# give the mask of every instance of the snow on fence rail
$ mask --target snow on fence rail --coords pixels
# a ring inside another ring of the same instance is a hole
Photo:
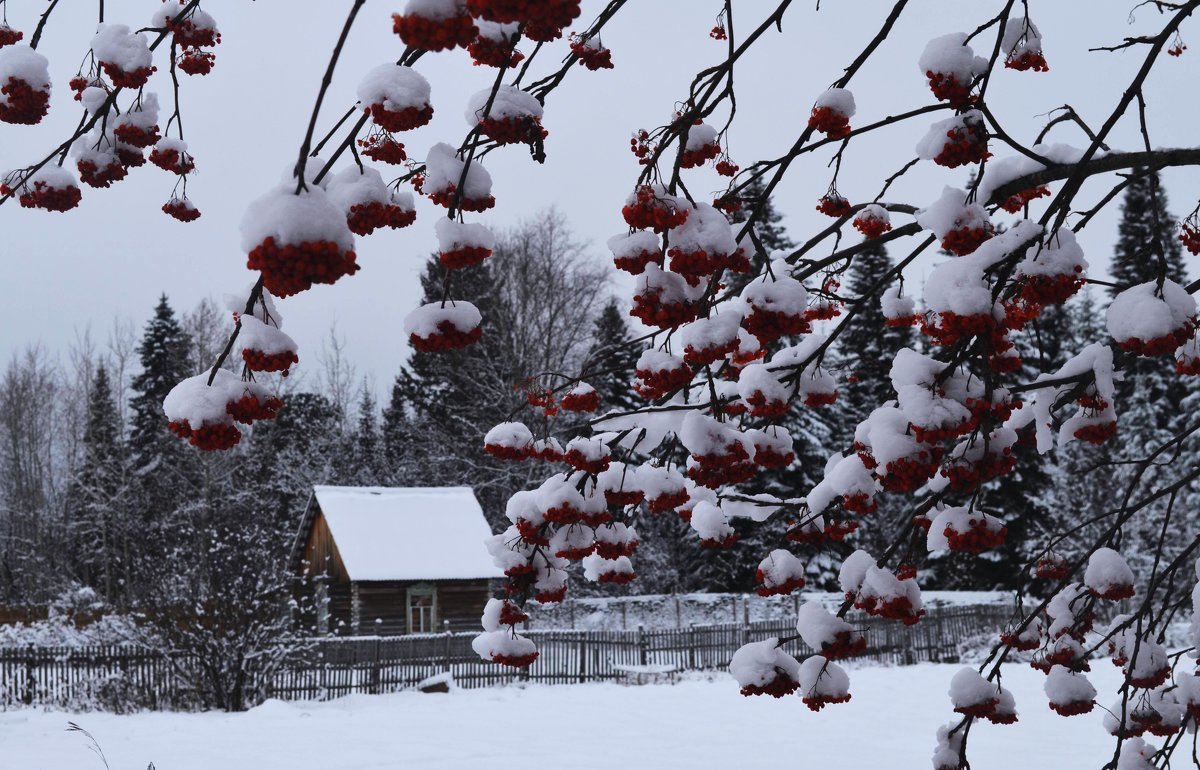
[[[738,646],[752,640],[794,633],[792,621],[777,620],[627,631],[563,630],[528,630],[542,654],[527,670],[516,670],[480,660],[470,647],[474,633],[318,639],[288,655],[275,675],[266,695],[290,700],[334,698],[354,693],[381,693],[410,688],[432,675],[449,672],[460,687],[481,687],[525,681],[555,684],[617,679],[636,666],[669,666],[679,670],[723,669]],[[186,671],[199,662],[180,655],[170,660],[130,645],[88,647],[0,648],[0,706],[41,705],[75,708],[181,708],[194,703]],[[862,658],[890,664],[958,661],[960,642],[978,634],[994,634],[1010,620],[1013,609],[999,604],[934,609],[915,627],[856,614],[850,619],[865,632],[870,644]],[[813,652],[797,641],[790,649],[800,658]]]

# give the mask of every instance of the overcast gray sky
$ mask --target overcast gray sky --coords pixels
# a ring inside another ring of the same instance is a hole
[[[65,215],[20,209],[14,203],[0,207],[0,246],[6,279],[0,294],[0,357],[38,340],[60,352],[86,327],[101,339],[116,315],[142,326],[161,291],[180,309],[245,289],[253,280],[239,246],[238,224],[244,208],[294,162],[323,68],[350,2],[208,2],[203,6],[217,17],[224,38],[211,76],[183,80],[184,129],[200,170],[188,190],[204,216],[193,224],[179,224],[157,210],[170,194],[174,178],[148,164],[108,190],[86,189],[80,208]],[[537,167],[519,145],[489,155],[486,165],[493,175],[498,205],[481,220],[501,228],[554,203],[601,259],[609,259],[603,241],[624,227],[619,211],[639,169],[627,146],[630,132],[664,123],[696,70],[720,60],[724,47],[707,36],[722,3],[717,0],[631,0],[604,35],[617,69],[592,73],[577,67],[546,105],[548,163]],[[876,30],[892,3],[887,0],[826,0],[816,13],[813,0],[796,0],[784,19],[784,34],[770,32],[736,70],[739,115],[728,144],[738,163],[782,154],[803,127],[814,97],[832,82]],[[1088,53],[1087,48],[1160,28],[1161,16],[1143,7],[1130,24],[1131,0],[1031,0],[1031,15],[1044,34],[1050,73],[998,71],[988,101],[1013,136],[1031,143],[1048,110],[1069,102],[1092,126],[1100,126],[1143,58],[1140,48],[1120,53]],[[384,390],[408,353],[400,322],[421,297],[418,276],[435,241],[432,224],[441,210],[421,200],[416,225],[359,239],[359,274],[284,301],[285,327],[300,343],[301,369],[311,368],[331,323],[347,338],[349,357]],[[916,59],[930,37],[972,29],[1004,5],[1001,1],[913,0],[892,35],[852,83],[860,124],[932,102]],[[55,89],[50,116],[38,127],[0,125],[0,170],[28,165],[70,134],[80,114],[66,85],[85,53],[95,25],[95,2],[64,0],[52,18],[40,50],[50,58]],[[489,86],[495,70],[473,67],[463,50],[424,56],[417,68],[432,82],[435,117],[430,125],[404,136],[410,155],[418,158],[438,140],[459,144],[467,128],[462,114],[469,95]],[[391,32],[390,15],[403,1],[367,0],[335,75],[319,133],[353,103],[356,83],[369,68],[397,58],[403,46]],[[1163,58],[1146,90],[1156,146],[1194,146],[1198,113],[1194,98],[1199,40],[1182,58]],[[914,156],[913,146],[937,115],[852,142],[843,162],[840,190],[853,200],[873,197],[883,179]],[[795,239],[828,223],[812,208],[829,181],[827,150],[794,166],[775,201]],[[921,205],[936,199],[943,184],[963,184],[965,175],[924,162],[893,188],[887,199]],[[1086,229],[1081,239],[1095,274],[1103,274],[1117,225],[1115,206]],[[1200,174],[1175,168],[1163,174],[1175,215],[1186,213],[1200,195]],[[158,0],[107,0],[107,19],[142,27]],[[737,29],[744,34],[776,6],[771,0],[741,0],[735,6]],[[44,2],[9,0],[9,22],[29,34]],[[1136,116],[1130,115],[1111,136],[1113,147],[1139,149]],[[688,186],[697,195],[722,188],[718,176],[706,169],[692,173]],[[169,114],[169,80],[160,72],[152,82]],[[1093,200],[1107,190],[1108,177],[1087,186],[1082,200]],[[601,0],[586,0],[579,30],[603,6]],[[1052,138],[1082,145],[1080,132],[1062,127]],[[614,272],[613,289],[627,302],[629,285]],[[919,281],[929,264],[921,263],[906,277]]]

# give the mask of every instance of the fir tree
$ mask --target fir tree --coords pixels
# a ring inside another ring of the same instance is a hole
[[[382,484],[384,475],[382,443],[376,411],[376,403],[368,385],[365,381],[362,388],[358,406],[358,421],[350,437],[351,445],[351,467],[347,481],[359,485],[374,486]]]
[[[117,586],[129,585],[129,529],[123,515],[127,510],[122,495],[127,482],[123,435],[106,368],[99,365],[90,387],[81,466],[70,487],[71,522],[76,562],[83,583],[99,591],[107,602],[117,602],[120,598]]]
[[[645,404],[630,388],[637,360],[644,348],[644,344],[633,342],[634,337],[615,300],[610,300],[594,322],[594,339],[584,366],[584,372],[590,372],[587,382],[598,390],[601,400],[601,410],[627,411]]]
[[[765,181],[760,177],[749,184],[742,193],[743,207],[731,216],[732,222],[737,223],[746,221],[748,217],[746,212],[761,204],[761,213],[755,219],[753,231],[764,253],[759,253],[757,249],[751,260],[752,271],[743,274],[729,273],[723,278],[730,287],[737,289],[745,285],[752,276],[762,271],[764,258],[769,258],[775,251],[786,251],[795,247],[795,243],[790,239],[782,223],[783,217],[776,209],[772,200],[766,193]]]
[[[872,409],[896,396],[890,385],[890,371],[893,359],[899,350],[912,346],[914,335],[910,327],[887,327],[877,294],[880,281],[894,267],[884,245],[875,243],[871,247],[855,256],[848,271],[846,290],[851,298],[868,297],[856,309],[856,315],[848,320],[839,338],[836,360],[846,374],[838,401],[840,411],[847,422],[847,438],[852,437],[853,428],[868,415]]]
[[[1181,281],[1185,271],[1179,240],[1175,236],[1176,219],[1168,212],[1166,192],[1162,187],[1158,171],[1142,169],[1135,171],[1122,200],[1118,239],[1109,270],[1117,286],[1110,290],[1114,295],[1123,288],[1155,280],[1161,276],[1174,281]]]
[[[138,349],[141,371],[131,382],[135,394],[130,404],[132,413],[131,421],[130,446],[135,470],[142,474],[160,464],[165,456],[177,457],[180,453],[180,443],[168,431],[162,409],[163,399],[176,384],[193,373],[188,370],[189,341],[164,293],[155,309],[154,315],[148,324]]]

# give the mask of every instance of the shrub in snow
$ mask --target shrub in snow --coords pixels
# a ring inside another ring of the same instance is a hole
[[[23,208],[39,208],[49,211],[64,212],[76,207],[83,196],[78,183],[70,172],[52,163],[48,163],[27,176],[21,171],[8,172],[0,183],[0,195],[16,195]]]
[[[677,227],[687,220],[691,212],[691,206],[686,200],[669,194],[661,184],[639,186],[627,199],[622,211],[623,218],[633,229],[651,229],[658,233]]]
[[[803,661],[800,666],[798,689],[804,703],[811,711],[820,711],[825,705],[848,702],[851,698],[848,675],[839,665],[820,655],[810,657]]]
[[[287,297],[306,290],[315,284],[330,284],[357,271],[353,237],[343,212],[323,189],[310,185],[298,192],[291,183],[276,188],[250,204],[241,222],[242,246],[248,254],[247,267],[262,273],[264,287],[276,297]]]
[[[191,173],[195,169],[194,159],[188,151],[187,143],[182,140],[165,137],[155,145],[149,156],[150,162],[159,167],[174,174],[183,175]]]
[[[438,51],[467,46],[476,38],[477,29],[464,0],[408,0],[402,13],[393,14],[393,30],[407,46],[432,51]]]
[[[987,61],[976,55],[966,41],[968,36],[964,33],[953,33],[930,40],[918,61],[918,66],[928,79],[930,87],[936,98],[958,108],[971,101],[970,92],[974,82],[987,69]]]
[[[822,657],[828,660],[841,659],[860,654],[866,650],[866,639],[846,621],[829,613],[819,602],[810,601],[801,605],[797,614],[797,630],[804,642]]]
[[[1105,547],[1097,549],[1090,557],[1084,575],[1084,583],[1092,594],[1099,598],[1113,601],[1132,597],[1134,593],[1134,574],[1122,555],[1110,548]]]
[[[490,89],[478,92],[469,99],[465,115],[468,125],[478,128],[481,133],[499,144],[536,143],[546,138],[549,134],[542,126],[543,106],[533,95],[516,87],[502,85],[494,92]]]
[[[424,174],[414,178],[413,183],[420,193],[427,195],[435,204],[450,208],[458,197],[457,208],[463,211],[482,212],[495,206],[495,198],[491,195],[492,181],[490,174],[475,160],[467,169],[465,161],[458,157],[454,148],[444,143],[438,143],[431,148],[426,157],[426,166]],[[458,195],[458,185],[464,174],[466,168],[462,192]]]
[[[466,46],[475,66],[504,67],[509,68],[517,66],[524,58],[524,54],[514,48],[520,37],[518,24],[514,23],[503,24],[478,17],[475,21],[478,31],[476,39]]]
[[[476,307],[467,301],[451,301],[444,303],[436,302],[427,304],[412,311],[405,318],[403,328],[411,345],[416,349],[425,352],[436,352],[467,347],[482,339],[482,316]]]
[[[853,226],[858,230],[868,239],[874,239],[891,230],[890,216],[885,208],[877,204],[869,204],[859,211],[853,220]]]
[[[950,168],[956,168],[963,165],[981,163],[992,155],[988,150],[988,132],[981,112],[977,110],[970,110],[966,112],[947,119],[935,122],[916,147],[917,156],[922,159],[933,160],[936,164]]]
[[[756,570],[757,593],[761,596],[786,595],[805,586],[805,564],[787,549],[775,549],[761,560]]]
[[[91,43],[91,48],[97,62],[116,88],[139,88],[144,86],[155,69],[152,65],[152,54],[144,34],[132,32],[128,26],[121,24],[101,23]]]
[[[841,138],[852,132],[848,121],[855,113],[855,102],[852,92],[843,88],[830,88],[821,94],[815,102],[808,120],[809,127],[826,134],[829,138]]]
[[[1005,67],[1019,71],[1027,71],[1048,72],[1049,68],[1043,55],[1042,38],[1038,29],[1027,17],[1018,17],[1007,20],[1001,44],[1001,48],[1005,55]]]
[[[1160,288],[1157,282],[1144,283],[1124,290],[1114,298],[1107,311],[1107,323],[1108,331],[1121,348],[1136,355],[1149,356],[1167,355],[1195,336],[1197,308],[1196,301],[1182,286],[1165,278]]]
[[[652,262],[661,267],[664,262],[659,238],[651,232],[638,230],[631,233],[623,233],[608,239],[607,244],[613,255],[613,260],[616,267],[633,275],[640,275],[645,269],[646,265]]]
[[[735,652],[728,665],[728,670],[738,683],[742,696],[767,695],[778,698],[796,691],[800,684],[800,664],[795,658],[780,648],[778,639],[774,637],[743,645]]]

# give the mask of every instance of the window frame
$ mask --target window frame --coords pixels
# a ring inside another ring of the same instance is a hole
[[[428,582],[412,584],[406,588],[406,621],[407,633],[432,633],[436,631],[438,619],[438,593],[436,585]],[[413,618],[414,598],[420,599],[426,597],[430,598],[429,611],[429,627],[425,629],[414,628]]]

